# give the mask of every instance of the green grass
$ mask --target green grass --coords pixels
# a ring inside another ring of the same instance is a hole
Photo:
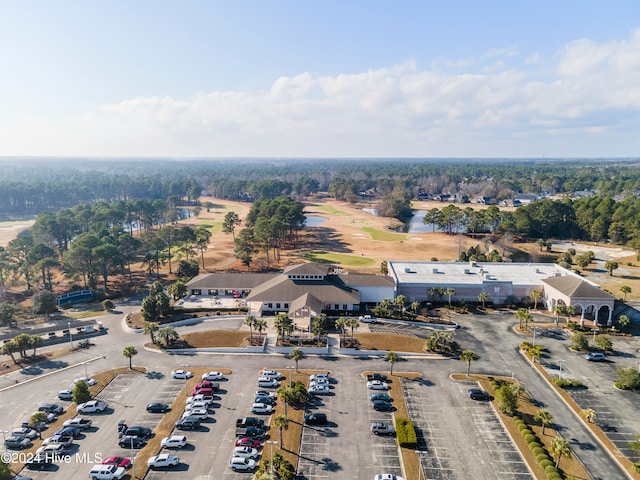
[[[318,210],[320,210],[329,214],[334,215],[347,216],[349,217],[353,215],[348,212],[344,212],[346,211],[339,210],[334,207],[330,205],[323,205],[318,208]]]
[[[317,252],[311,252],[306,254],[305,257],[310,260],[317,263],[326,263],[337,264],[346,266],[361,267],[367,267],[375,264],[376,260],[367,257],[359,256],[315,251]]]
[[[88,318],[93,317],[105,315],[107,313],[103,310],[96,310],[92,311],[88,311],[72,312],[67,312],[66,315],[73,318],[78,319]]]
[[[213,222],[213,224],[208,223],[205,225],[208,231],[213,235],[222,232],[223,222]]]
[[[370,227],[366,227],[362,229],[371,235],[373,240],[390,242],[403,241],[407,238],[406,234],[401,233],[397,233],[384,230],[375,229]]]

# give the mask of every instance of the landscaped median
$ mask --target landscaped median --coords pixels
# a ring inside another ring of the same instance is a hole
[[[597,424],[586,421],[581,415],[583,409],[567,391],[556,384],[551,376],[545,368],[528,355],[525,350],[520,349],[521,353],[525,356],[536,370],[547,382],[580,419],[591,431],[600,443],[629,475],[630,478],[640,478],[640,476],[634,471],[633,462],[623,455]]]

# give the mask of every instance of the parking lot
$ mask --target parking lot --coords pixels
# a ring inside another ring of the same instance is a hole
[[[434,480],[497,479],[509,480],[514,479],[523,480],[532,478],[525,463],[498,419],[489,402],[471,400],[466,392],[476,384],[454,382],[442,375],[435,376],[428,379],[404,382],[405,399],[410,416],[417,430],[421,462],[426,478]]]

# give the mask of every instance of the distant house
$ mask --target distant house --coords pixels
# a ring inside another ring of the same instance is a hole
[[[527,205],[537,200],[538,200],[538,196],[534,194],[516,194],[513,201],[514,202],[514,206],[518,206]]]
[[[451,200],[451,194],[440,193],[433,196],[433,199],[437,201],[444,202],[452,201]]]
[[[486,205],[494,204],[496,200],[488,196],[479,196],[474,199],[474,203]]]

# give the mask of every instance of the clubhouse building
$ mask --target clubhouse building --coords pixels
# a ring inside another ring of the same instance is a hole
[[[289,266],[281,273],[218,273],[198,275],[187,284],[189,296],[197,298],[234,298],[246,304],[252,315],[267,315],[285,312],[295,319],[309,319],[322,313],[340,315],[357,313],[386,299],[392,299],[403,294],[408,302],[446,300],[440,292],[452,289],[451,299],[476,303],[481,292],[488,295],[490,302],[497,305],[519,301],[530,296],[532,291],[537,290],[543,293],[540,303],[552,313],[558,304],[574,307],[576,314],[581,314],[581,324],[586,318],[611,325],[615,298],[591,282],[571,271],[552,263],[426,262],[388,262],[389,275],[350,273],[331,265],[310,263]]]

